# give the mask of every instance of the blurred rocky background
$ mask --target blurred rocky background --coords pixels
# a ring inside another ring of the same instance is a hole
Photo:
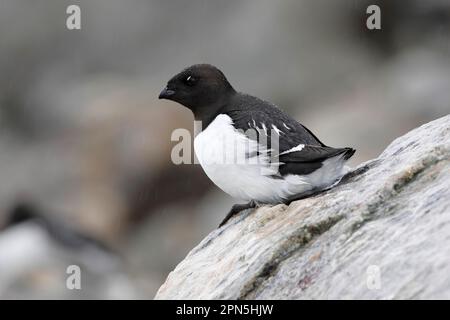
[[[353,165],[377,156],[392,140],[423,123],[450,113],[450,3],[445,0],[416,1],[306,0],[246,0],[242,1],[178,0],[127,1],[111,0],[60,1],[0,0],[0,230],[0,298],[152,298],[170,270],[220,221],[234,200],[213,186],[198,165],[175,165],[170,161],[172,131],[177,128],[193,130],[192,117],[189,111],[173,103],[157,100],[157,95],[171,76],[192,63],[211,63],[222,69],[236,88],[276,103],[316,133],[327,144],[357,148]],[[67,290],[66,285],[66,267],[71,264],[81,265],[83,290]],[[66,7],[71,4],[80,5],[82,30],[66,29]],[[372,3],[381,7],[381,30],[367,30],[366,9]],[[24,207],[44,217],[18,222],[8,227],[11,214]]]

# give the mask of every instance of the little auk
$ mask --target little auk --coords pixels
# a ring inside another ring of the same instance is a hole
[[[233,216],[243,210],[266,204],[286,203],[305,198],[328,189],[337,184],[346,172],[345,162],[354,154],[355,150],[349,147],[341,148],[330,147],[321,142],[310,130],[271,103],[250,95],[236,91],[218,68],[208,64],[196,64],[185,69],[170,79],[158,97],[179,103],[192,111],[195,119],[201,121],[202,131],[195,137],[194,144],[195,154],[206,174],[216,185],[231,196],[249,203],[234,205],[219,227],[223,225]]]

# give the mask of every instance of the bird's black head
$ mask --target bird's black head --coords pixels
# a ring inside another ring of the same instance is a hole
[[[41,217],[37,210],[29,203],[18,203],[12,208],[11,208],[9,213],[5,222],[4,228],[10,227],[29,221],[40,221]]]
[[[217,108],[224,104],[236,92],[221,71],[217,68],[208,64],[196,64],[185,69],[170,79],[167,85],[159,95],[159,99],[168,99],[179,103],[192,110],[195,116],[202,116],[202,114],[212,112],[211,108]]]

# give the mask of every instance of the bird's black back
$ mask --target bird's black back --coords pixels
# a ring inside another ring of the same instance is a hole
[[[350,148],[334,148],[327,146],[323,143],[307,128],[278,108],[276,105],[253,96],[241,93],[236,93],[226,106],[221,109],[219,113],[229,115],[233,121],[233,127],[244,132],[256,132],[256,135],[246,135],[251,139],[255,139],[261,144],[263,134],[267,149],[278,150],[277,158],[280,163],[279,171],[281,175],[294,174],[308,174],[320,168],[326,159],[343,154],[344,160],[349,158],[353,155],[354,150]],[[287,152],[300,145],[304,145],[301,151],[295,152]],[[272,139],[273,135],[277,137],[276,145]]]
[[[300,144],[304,144],[316,146],[325,146],[311,131],[292,118],[272,103],[268,102],[247,94],[237,93],[221,112],[230,116],[234,123],[235,128],[245,131],[251,129],[255,129],[261,132],[263,123],[267,129],[266,131],[269,139],[274,128],[273,125],[282,132],[279,141],[279,149],[280,153],[290,149]]]

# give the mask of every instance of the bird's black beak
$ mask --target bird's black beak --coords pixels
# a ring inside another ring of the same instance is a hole
[[[170,99],[175,93],[175,91],[170,89],[167,87],[166,87],[160,92],[162,93],[160,93],[158,98],[161,99]]]

